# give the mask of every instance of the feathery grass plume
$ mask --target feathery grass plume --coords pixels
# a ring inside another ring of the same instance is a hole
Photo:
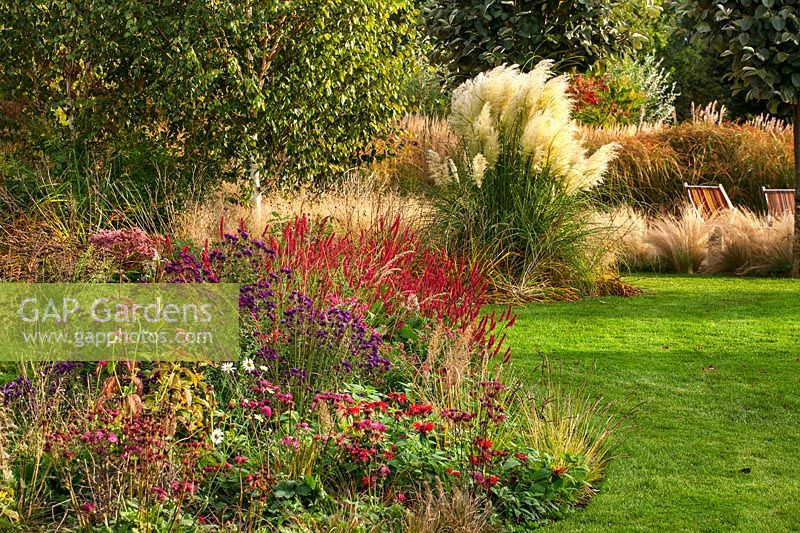
[[[376,158],[369,166],[366,173],[371,174],[370,178],[388,187],[396,187],[400,190],[418,194],[426,191],[436,185],[435,178],[440,171],[440,167],[433,168],[430,164],[455,159],[459,142],[445,119],[435,116],[428,116],[416,113],[405,116],[399,123],[400,134],[391,137],[388,141],[378,140],[375,144],[382,144],[383,152],[386,157]],[[435,161],[431,159],[431,152],[436,154]]]
[[[789,126],[784,120],[774,116],[764,113],[762,113],[757,116],[746,121],[745,124],[767,132],[784,133]]]
[[[680,215],[663,215],[651,223],[646,235],[647,241],[655,250],[656,255],[668,268],[678,273],[694,273],[699,272],[706,257],[709,242],[712,232],[712,225],[707,223],[690,205],[686,204],[681,210]]]
[[[707,123],[719,125],[723,124],[728,111],[724,104],[717,107],[719,102],[715,101],[710,102],[704,107],[697,105],[693,102],[691,104],[692,123]]]
[[[525,73],[516,65],[503,65],[464,83],[454,91],[450,121],[452,129],[463,142],[470,158],[482,153],[491,169],[496,164],[500,149],[519,151],[523,157],[530,156],[532,165],[538,170],[549,166],[552,173],[561,179],[570,193],[588,189],[600,182],[608,164],[614,158],[614,144],[604,146],[589,157],[581,141],[577,123],[571,119],[572,102],[569,95],[569,82],[566,76],[553,76],[551,60],[539,62],[531,72]]]
[[[710,273],[722,273],[742,275],[765,275],[788,274],[792,266],[792,253],[793,215],[788,215],[768,222],[766,217],[760,216],[748,210],[738,210],[725,213],[715,221],[715,230],[718,236],[710,245],[706,264],[704,270]]]
[[[454,91],[449,121],[465,152],[458,159],[457,179],[442,179],[432,224],[433,236],[444,241],[444,245],[489,265],[492,284],[497,296],[504,300],[539,300],[560,293],[572,298],[591,289],[596,267],[594,253],[588,249],[587,237],[594,229],[590,227],[591,200],[586,191],[601,181],[615,150],[614,144],[604,145],[589,155],[582,143],[577,124],[570,116],[572,107],[566,77],[552,75],[552,61],[542,61],[529,72],[522,72],[517,65],[503,65],[469,80]],[[445,171],[442,160],[436,160],[437,166]]]

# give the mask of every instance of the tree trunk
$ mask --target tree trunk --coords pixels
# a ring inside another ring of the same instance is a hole
[[[793,277],[800,277],[800,98],[793,107],[793,129],[794,151],[795,191],[795,215],[794,228],[793,251],[793,268],[792,273]]]
[[[256,220],[260,222],[262,203],[262,191],[260,171],[258,165],[253,161],[250,165],[250,176],[253,187],[253,194],[252,201],[254,205]]]

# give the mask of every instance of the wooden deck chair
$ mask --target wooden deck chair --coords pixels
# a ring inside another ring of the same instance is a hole
[[[762,190],[765,196],[768,209],[768,219],[778,218],[790,213],[794,212],[795,194],[795,189],[771,189],[762,186]]]
[[[728,196],[724,188],[721,184],[715,185],[691,185],[684,183],[691,204],[695,210],[702,218],[707,220],[724,209],[735,209]]]

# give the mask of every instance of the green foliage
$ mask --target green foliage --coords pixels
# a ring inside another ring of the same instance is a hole
[[[800,56],[797,52],[800,41],[800,10],[795,0],[765,0],[758,2],[691,0],[684,3],[682,12],[694,25],[700,37],[706,39],[717,52],[732,59],[731,78],[737,90],[745,92],[748,99],[767,101],[771,113],[789,114],[800,98]]]
[[[539,0],[531,2],[514,1],[506,2],[467,0],[437,0],[429,3],[423,10],[427,31],[440,50],[439,59],[449,64],[460,79],[467,78],[504,63],[514,63],[525,66],[534,64],[541,59],[552,59],[578,65],[590,65],[607,54],[629,49],[644,38],[633,25],[649,11],[625,9],[625,2],[603,2],[595,0],[583,0],[553,3]]]
[[[523,300],[541,297],[541,286],[587,288],[588,273],[591,269],[585,247],[587,237],[590,233],[586,220],[587,196],[570,194],[549,169],[534,170],[529,160],[508,152],[502,151],[495,167],[487,172],[480,188],[471,183],[455,183],[443,190],[436,204],[437,230],[454,249],[492,264],[491,280],[495,290],[510,293]]]
[[[556,461],[550,456],[529,449],[525,454],[507,458],[500,468],[505,475],[511,478],[513,482],[491,489],[499,512],[505,518],[504,531],[515,532],[529,531],[532,524],[546,523],[546,518],[561,517],[563,502],[577,502],[586,488],[585,482],[588,469],[582,462],[582,458],[566,456],[560,461]],[[525,462],[521,461],[518,457],[525,457]],[[568,466],[558,466],[560,462]]]
[[[645,102],[645,97],[629,79],[625,78],[609,79],[611,77],[598,71],[584,75],[578,74],[571,79],[571,91],[575,98],[574,118],[582,124],[591,125],[637,124],[641,115],[640,110]]]
[[[671,121],[674,112],[675,84],[670,81],[670,75],[661,65],[661,61],[649,53],[641,59],[636,59],[630,56],[614,61],[609,61],[604,65],[596,65],[587,75],[574,75],[571,90],[576,97],[576,119],[585,124],[601,125],[618,124],[661,123]]]
[[[658,123],[671,121],[674,111],[675,85],[672,81],[670,75],[662,66],[662,61],[658,59],[651,53],[639,59],[628,56],[620,61],[609,62],[606,68],[606,72],[612,80],[627,80],[642,96],[642,101],[638,110],[640,122],[649,123]]]
[[[413,51],[417,41],[416,9],[410,0],[385,0],[370,3],[326,2],[207,2],[196,0],[172,0],[155,3],[123,3],[100,0],[77,2],[61,0],[46,4],[0,1],[0,58],[6,67],[0,75],[0,90],[23,107],[24,113],[78,147],[130,138],[163,148],[184,161],[213,163],[217,171],[234,171],[254,162],[270,174],[300,180],[347,169],[371,138],[407,110],[408,98],[401,88],[414,68]]]
[[[734,94],[730,84],[723,80],[731,68],[730,57],[720,57],[718,53],[701,40],[689,38],[692,33],[677,31],[670,38],[664,47],[658,50],[657,54],[663,61],[662,65],[670,73],[675,85],[676,98],[674,104],[677,121],[691,120],[692,103],[702,106],[715,101],[725,106],[731,118],[736,119],[750,115],[758,115],[767,111],[766,106],[759,102],[748,102],[742,93]]]

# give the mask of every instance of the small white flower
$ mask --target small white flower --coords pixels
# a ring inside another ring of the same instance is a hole
[[[229,374],[234,372],[234,363],[232,362],[224,362],[221,366],[221,370],[225,373]]]
[[[212,442],[215,446],[219,445],[223,442],[224,438],[224,435],[222,430],[218,428],[212,431],[210,438]]]
[[[261,365],[260,367],[259,365],[259,370],[263,372],[268,372],[268,370],[269,370],[267,366]]]
[[[250,358],[245,358],[242,362],[242,368],[247,372],[254,372],[255,370],[255,365],[252,359]]]
[[[263,416],[260,414],[256,414],[252,417],[258,422],[263,422]]]

